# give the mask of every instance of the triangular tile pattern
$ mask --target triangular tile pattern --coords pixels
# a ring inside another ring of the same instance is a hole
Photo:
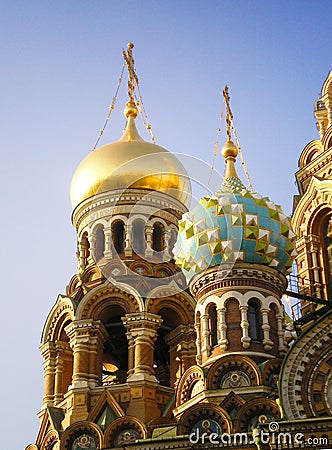
[[[290,272],[295,253],[295,235],[291,229],[290,218],[285,215],[280,205],[277,205],[268,198],[256,193],[251,193],[238,178],[226,179],[215,196],[202,198],[196,207],[184,215],[179,223],[179,234],[175,259],[189,280],[196,274],[209,268],[225,263],[231,263],[237,261],[267,265],[285,274]]]

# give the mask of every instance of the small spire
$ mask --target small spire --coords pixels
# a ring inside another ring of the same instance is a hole
[[[225,159],[226,166],[225,175],[225,179],[234,178],[239,178],[236,171],[235,165],[236,157],[238,154],[238,149],[231,139],[231,127],[233,116],[230,106],[230,102],[229,89],[227,85],[226,85],[223,91],[223,94],[226,107],[226,130],[228,139],[224,145],[222,149],[222,155]]]

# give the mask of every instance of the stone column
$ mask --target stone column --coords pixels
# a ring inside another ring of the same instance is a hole
[[[171,232],[172,231],[168,230],[164,232],[163,237],[163,243],[164,241],[163,250],[163,261],[165,262],[170,260],[171,258],[172,260],[172,253],[170,248]]]
[[[270,338],[270,327],[268,319],[268,315],[269,309],[267,308],[261,308],[262,320],[263,340],[264,351],[269,351],[271,350],[273,346],[273,342]]]
[[[222,308],[217,309],[219,326],[219,338],[218,343],[220,347],[224,350],[227,350],[228,343],[227,336],[226,312],[226,307],[220,307]]]
[[[132,236],[133,228],[131,224],[125,224],[125,247],[124,251],[125,257],[131,257],[133,253],[132,246]]]
[[[90,241],[90,254],[88,258],[88,263],[95,263],[95,250],[96,236],[93,232],[90,236],[89,243]]]
[[[156,382],[153,366],[154,362],[154,343],[157,337],[157,330],[162,322],[161,316],[144,312],[143,312],[139,313],[127,314],[122,320],[127,330],[130,334],[133,340],[134,350],[134,366],[127,380],[128,382],[141,381],[151,381]]]
[[[194,327],[189,324],[187,325],[180,325],[168,334],[165,339],[170,348],[170,386],[176,387],[181,377],[186,370],[195,363],[196,347],[194,344],[195,336]]]
[[[98,357],[98,351],[102,346],[107,334],[106,330],[100,321],[95,322],[91,319],[73,321],[66,329],[66,332],[70,339],[70,346],[72,347],[74,356],[72,388],[82,388],[90,386],[95,386],[99,378],[99,372],[97,367]]]
[[[241,317],[241,321],[242,335],[241,340],[243,348],[245,349],[249,348],[251,340],[249,336],[249,324],[247,314],[248,310],[248,306],[240,306]]]
[[[310,293],[310,295],[314,295],[318,298],[322,298],[322,282],[320,273],[321,269],[318,259],[318,253],[320,249],[320,241],[319,237],[314,235],[308,236],[309,244],[309,251],[311,255],[312,265],[312,272],[314,284],[314,292]]]
[[[202,348],[202,355],[206,357],[208,357],[210,353],[211,348],[210,343],[210,339],[209,320],[209,315],[206,314],[201,317],[202,321],[202,339],[203,343]]]
[[[197,351],[196,356],[197,363],[200,364],[202,363],[202,358],[201,339],[201,323],[200,319],[195,323],[196,339],[196,347]]]
[[[86,266],[86,254],[87,250],[85,242],[82,240],[80,241],[78,241],[77,248],[78,268],[78,272],[81,273],[83,272]]]
[[[134,357],[134,339],[130,331],[127,331],[126,336],[127,336],[128,346],[128,376],[132,375],[134,372],[134,362],[135,364]]]
[[[145,256],[148,259],[153,257],[153,244],[152,239],[153,231],[153,227],[147,225],[145,228],[146,243]]]
[[[279,314],[276,316],[277,322],[277,327],[278,345],[278,349],[281,354],[282,355],[286,354],[287,350],[287,348],[286,343],[284,338],[285,334],[283,327],[283,315]]]
[[[104,255],[106,259],[111,259],[113,255],[112,254],[112,234],[111,227],[104,228],[105,238],[105,246]]]
[[[64,393],[63,390],[63,366],[65,353],[65,349],[63,344],[67,344],[60,341],[56,343],[56,367],[55,376],[54,403],[57,404],[61,401],[63,400]]]
[[[43,358],[44,374],[44,394],[43,399],[42,408],[49,406],[54,406],[53,401],[54,401],[55,379],[56,353],[55,344],[54,342],[46,342],[41,348],[41,354]]]

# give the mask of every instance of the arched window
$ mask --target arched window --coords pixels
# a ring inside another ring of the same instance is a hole
[[[211,348],[217,345],[218,343],[218,326],[217,311],[216,306],[217,305],[214,304],[210,305],[208,310],[209,320],[210,341]]]
[[[143,255],[144,254],[145,246],[145,225],[143,221],[144,220],[137,219],[133,224],[133,249],[135,253],[139,255]]]
[[[152,243],[153,249],[154,251],[159,252],[163,251],[163,235],[164,231],[162,225],[158,224],[155,224],[153,227]]]
[[[121,221],[117,221],[112,224],[112,239],[114,248],[117,254],[123,254],[124,252],[124,223]]]
[[[260,312],[260,308],[258,303],[254,300],[250,300],[249,302],[248,309],[249,331],[249,335],[253,341],[257,341],[261,340],[261,329]]]
[[[96,240],[95,243],[95,261],[97,262],[103,258],[104,257],[105,241],[104,229],[102,225],[98,225],[95,231]]]

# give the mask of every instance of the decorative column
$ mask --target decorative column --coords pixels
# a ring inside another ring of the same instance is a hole
[[[125,247],[124,251],[125,257],[131,257],[133,253],[132,246],[132,230],[133,228],[131,224],[125,224]]]
[[[228,341],[227,338],[227,334],[226,313],[226,307],[222,307],[218,309],[217,308],[219,327],[219,338],[218,343],[220,347],[224,350],[227,350]]]
[[[90,386],[95,386],[99,379],[97,366],[98,356],[98,351],[102,346],[107,334],[106,330],[100,321],[95,322],[91,319],[74,321],[66,328],[66,332],[70,339],[70,346],[72,347],[74,356],[72,387],[75,388],[82,388]]]
[[[164,247],[163,254],[163,260],[164,262],[168,261],[172,258],[171,255],[170,244],[171,236],[171,232],[172,231],[168,230],[164,232],[163,238],[164,244],[163,249]]]
[[[126,328],[130,333],[134,341],[134,366],[133,371],[128,378],[126,382],[145,381],[157,381],[154,375],[153,362],[154,364],[154,343],[157,337],[157,330],[162,322],[161,318],[159,315],[143,312],[139,313],[127,314],[122,320]]]
[[[320,274],[321,268],[318,261],[318,253],[320,249],[320,241],[319,237],[314,235],[308,236],[309,251],[311,255],[312,265],[312,272],[314,284],[314,289],[315,289],[314,293],[310,293],[310,295],[314,295],[318,298],[322,298],[322,285],[321,278]]]
[[[180,325],[168,334],[165,339],[170,348],[170,385],[176,387],[183,373],[191,366],[195,363],[196,348],[194,344],[195,334],[194,327],[189,324],[187,325]]]
[[[282,314],[278,314],[276,317],[277,321],[277,328],[278,344],[278,348],[279,352],[283,355],[286,354],[287,350],[287,348],[284,337],[285,337],[285,332],[283,328],[283,316]]]
[[[96,235],[93,233],[91,233],[89,241],[90,243],[90,254],[88,258],[88,263],[95,263],[95,251]]]
[[[201,337],[201,321],[199,320],[195,323],[196,339],[196,359],[198,364],[201,364],[202,362]]]
[[[104,255],[106,259],[111,259],[113,255],[112,254],[112,232],[111,227],[104,228],[105,240],[105,246]]]
[[[145,257],[148,258],[148,259],[153,257],[153,241],[152,243],[153,228],[152,226],[146,225],[145,230],[146,242]]]
[[[64,393],[63,390],[63,365],[64,359],[65,349],[63,344],[67,344],[66,343],[59,341],[60,342],[56,342],[56,363],[55,378],[54,401],[55,405],[64,399],[63,398]]]
[[[201,317],[202,323],[202,339],[203,343],[202,348],[202,355],[206,357],[210,355],[211,346],[210,345],[210,339],[209,320],[209,316],[210,315],[206,314]]]
[[[49,406],[54,406],[53,402],[54,400],[55,378],[56,353],[55,344],[54,342],[46,342],[41,348],[41,354],[43,358],[44,372],[44,394],[43,399],[42,408]]]
[[[249,336],[249,324],[247,315],[248,311],[248,307],[247,305],[245,306],[240,306],[241,317],[241,321],[242,335],[241,340],[243,348],[245,349],[249,348],[251,340]]]
[[[132,333],[129,331],[127,331],[126,336],[127,336],[128,346],[128,377],[130,377],[134,372],[134,362],[135,364],[134,357],[134,339]]]
[[[269,351],[271,350],[273,346],[273,342],[270,338],[270,327],[268,319],[268,315],[269,309],[267,308],[261,308],[262,320],[262,327],[261,327],[263,331],[263,342],[264,350]]]
[[[86,266],[86,254],[87,250],[86,248],[86,244],[83,240],[77,242],[77,250],[78,268],[78,272],[81,273],[83,272]]]

